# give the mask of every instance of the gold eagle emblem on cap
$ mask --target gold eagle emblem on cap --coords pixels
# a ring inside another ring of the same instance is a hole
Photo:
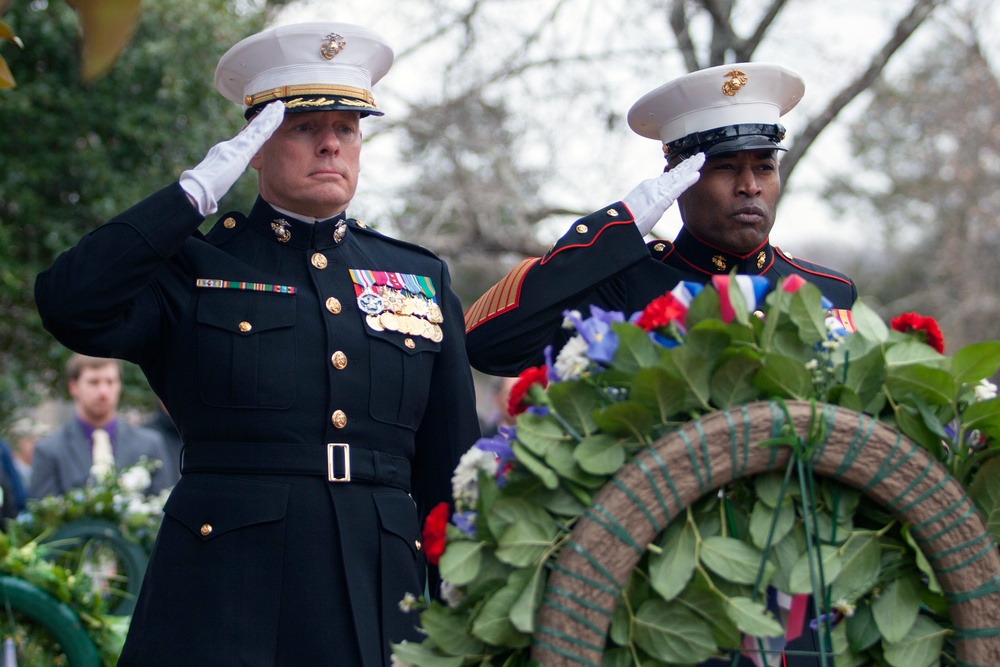
[[[747,75],[743,72],[739,70],[732,70],[723,75],[729,79],[723,84],[722,89],[723,93],[728,96],[734,96],[747,82]]]
[[[340,35],[336,33],[331,33],[325,36],[320,51],[321,55],[324,59],[331,60],[341,51],[345,48],[346,44],[345,39]]]

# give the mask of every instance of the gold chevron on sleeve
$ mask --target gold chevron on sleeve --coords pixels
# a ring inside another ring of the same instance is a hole
[[[466,332],[470,331],[484,321],[496,315],[516,307],[522,283],[528,270],[538,262],[540,258],[527,258],[521,262],[502,279],[481,296],[465,313]]]

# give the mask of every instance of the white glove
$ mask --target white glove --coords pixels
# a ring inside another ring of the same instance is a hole
[[[218,208],[218,201],[232,186],[245,170],[250,160],[270,137],[282,122],[285,110],[284,103],[276,102],[267,105],[256,117],[233,138],[215,145],[197,166],[182,173],[179,180],[181,186],[193,199],[202,217],[215,212]]]
[[[657,177],[645,180],[630,192],[622,201],[632,214],[636,225],[642,236],[646,236],[676,199],[700,178],[699,170],[705,161],[705,153],[698,153],[681,162],[679,165]]]

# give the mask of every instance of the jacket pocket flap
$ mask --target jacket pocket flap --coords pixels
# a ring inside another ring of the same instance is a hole
[[[285,515],[289,491],[289,484],[265,482],[212,475],[199,474],[190,476],[183,476],[171,493],[164,507],[164,513],[174,518],[204,540],[212,539],[227,532],[253,525],[282,519]]]
[[[212,326],[243,335],[252,335],[264,331],[293,326],[295,322],[295,300],[286,295],[263,292],[228,290],[204,290],[200,292],[197,310],[197,321],[201,324]]]
[[[382,531],[398,536],[408,545],[415,556],[417,549],[416,544],[420,537],[419,532],[419,522],[417,517],[415,504],[409,496],[401,493],[394,493],[390,494],[374,494],[374,498],[378,512]]]

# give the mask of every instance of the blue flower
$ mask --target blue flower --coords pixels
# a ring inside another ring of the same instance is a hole
[[[452,524],[465,534],[471,537],[475,535],[477,512],[471,511],[457,512],[452,515]]]
[[[567,311],[563,314],[571,321],[579,335],[588,343],[588,357],[595,362],[607,364],[611,362],[618,345],[618,336],[611,330],[611,324],[615,322],[625,322],[624,315],[616,311],[606,311],[591,304],[591,316],[584,321],[576,311]]]
[[[502,460],[506,460],[514,458],[513,450],[509,442],[514,436],[514,429],[511,427],[500,426],[496,435],[486,438],[482,438],[477,441],[475,446],[479,449],[483,451],[492,453]]]

